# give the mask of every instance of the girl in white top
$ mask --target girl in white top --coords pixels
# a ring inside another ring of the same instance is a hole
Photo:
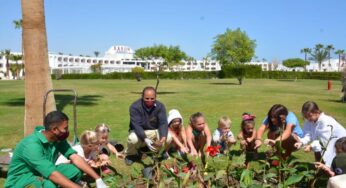
[[[299,142],[294,145],[298,148],[306,144],[305,151],[313,150],[315,152],[321,152],[322,150],[320,143],[326,148],[323,155],[323,159],[326,165],[330,167],[333,160],[336,154],[334,146],[336,140],[342,137],[346,137],[346,132],[345,128],[341,125],[332,117],[325,114],[321,111],[316,103],[311,101],[308,101],[303,104],[302,109],[302,113],[305,119],[303,130],[304,134],[303,138],[300,138],[300,142]]]
[[[88,164],[93,163],[92,161],[97,159],[98,149],[98,143],[96,135],[97,134],[93,131],[84,131],[81,135],[80,140],[80,144],[76,145],[72,147],[76,152],[77,150],[77,154],[83,158]],[[62,155],[60,155],[56,162],[56,165],[61,164],[65,164],[70,163],[70,160],[69,160]]]
[[[180,151],[178,152],[182,154],[184,153],[188,153],[189,151],[187,144],[186,132],[184,127],[183,124],[183,119],[181,115],[178,110],[174,109],[173,109],[169,111],[167,121],[168,119],[168,129],[172,136],[173,140],[173,142],[171,142],[171,147],[169,147],[169,151]]]

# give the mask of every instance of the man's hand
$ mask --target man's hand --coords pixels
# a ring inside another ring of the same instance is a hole
[[[144,140],[147,146],[151,151],[156,152],[157,151],[155,147],[153,147],[153,141],[151,139],[147,138],[144,139]]]
[[[100,177],[99,179],[96,179],[95,183],[96,181],[96,187],[99,188],[108,188],[108,187],[103,181]]]
[[[295,148],[300,149],[303,145],[303,143],[301,142],[296,142],[294,145]]]
[[[162,137],[160,140],[161,144],[164,144],[166,141],[166,137]]]

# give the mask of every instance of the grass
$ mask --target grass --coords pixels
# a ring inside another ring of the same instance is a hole
[[[315,80],[299,80],[295,82],[290,80],[246,79],[243,85],[239,85],[236,79],[216,79],[214,80],[161,80],[158,90],[157,98],[165,104],[167,111],[173,108],[178,109],[183,116],[185,125],[187,124],[189,115],[195,112],[199,111],[205,114],[208,124],[212,130],[216,128],[218,119],[225,114],[232,119],[232,131],[235,135],[240,131],[241,113],[248,112],[255,114],[257,127],[260,125],[270,107],[274,104],[280,103],[285,105],[289,110],[295,112],[302,124],[302,117],[299,112],[304,101],[311,100],[317,102],[321,109],[338,120],[342,125],[346,125],[346,104],[339,102],[340,96],[341,84],[338,80],[332,82],[333,87],[331,91],[327,91],[327,81]],[[111,137],[125,144],[126,142],[129,124],[129,114],[128,109],[132,102],[139,98],[141,90],[148,85],[155,85],[157,80],[144,80],[140,82],[133,80],[59,80],[53,82],[54,88],[73,88],[78,92],[77,110],[78,130],[79,134],[84,130],[93,130],[98,123],[107,123],[111,128]],[[24,81],[0,81],[0,148],[13,148],[18,141],[23,138],[24,100]],[[72,120],[72,106],[70,102],[73,97],[68,93],[56,93],[57,108],[63,110]],[[311,155],[307,159],[305,153],[298,152],[294,155],[303,160],[312,160]],[[120,171],[129,169],[121,163],[115,162]],[[4,180],[0,179],[0,188]],[[70,126],[74,125],[70,121]]]

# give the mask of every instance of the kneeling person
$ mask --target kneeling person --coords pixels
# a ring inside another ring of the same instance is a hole
[[[142,97],[133,103],[130,107],[130,129],[128,139],[128,147],[126,153],[125,164],[130,165],[134,162],[140,160],[140,153],[138,153],[138,150],[146,146],[153,152],[158,152],[158,146],[169,145],[172,139],[171,136],[168,132],[168,127],[167,123],[166,110],[164,104],[156,100],[156,92],[155,88],[151,87],[145,87],[142,92]]]
[[[37,126],[32,134],[20,141],[16,147],[9,166],[8,176],[5,184],[5,188],[16,187],[24,187],[28,186],[41,187],[68,187],[72,188],[81,186],[75,183],[78,182],[82,175],[81,170],[95,179],[97,188],[102,188],[107,187],[102,180],[86,162],[71,147],[66,140],[69,134],[68,127],[68,117],[63,113],[58,111],[54,111],[47,114],[44,120],[44,126]],[[54,164],[58,157],[59,152],[71,161],[72,164],[63,164],[55,166]]]

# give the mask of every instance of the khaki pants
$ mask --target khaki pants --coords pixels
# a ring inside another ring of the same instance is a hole
[[[344,175],[339,175],[329,178],[327,186],[327,188],[340,188],[345,187],[346,181],[346,174],[342,174]]]
[[[145,142],[138,138],[134,131],[131,131],[128,137],[128,146],[126,151],[126,155],[134,155],[138,154],[138,150],[141,148],[146,146]],[[147,138],[151,139],[154,142],[160,139],[158,130],[157,129],[155,130],[145,130],[144,132]],[[168,132],[165,144],[164,143],[164,147],[166,147],[171,143],[172,139],[172,137],[170,133]]]

